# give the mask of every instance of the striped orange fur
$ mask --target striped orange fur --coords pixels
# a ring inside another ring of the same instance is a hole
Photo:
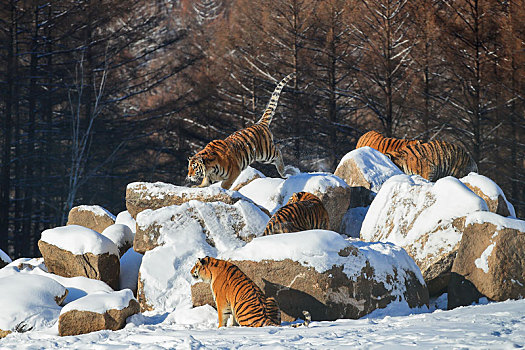
[[[329,216],[320,199],[316,196],[307,192],[299,192],[292,195],[286,205],[282,207],[272,216],[265,229],[263,235],[269,235],[281,233],[296,232],[313,229],[329,229]]]
[[[230,262],[210,257],[206,257],[197,261],[191,271],[192,276],[196,279],[200,278],[205,282],[210,283],[212,292],[217,306],[219,327],[227,326],[227,322],[230,317],[233,317],[233,325],[253,327],[270,326],[279,326],[281,322],[280,319],[280,310],[274,298],[266,297],[259,287],[236,266]]]
[[[285,168],[281,152],[274,143],[272,134],[269,128],[272,119],[275,112],[280,94],[285,85],[296,75],[292,73],[284,78],[275,89],[263,115],[257,123],[244,129],[237,131],[223,140],[213,140],[202,150],[189,159],[187,179],[195,182],[203,179],[199,187],[205,187],[222,180],[221,186],[228,190],[240,173],[255,161],[275,165],[280,175],[284,177]]]
[[[471,172],[478,172],[477,164],[461,146],[455,144],[442,141],[433,141],[428,143],[415,144],[409,145],[397,151],[391,152],[387,154],[396,165],[407,174],[416,174],[421,176],[430,181],[434,181],[447,176],[452,176],[459,178],[467,175]]]
[[[384,154],[389,152],[396,151],[408,145],[413,145],[421,142],[418,140],[410,140],[393,138],[389,138],[384,136],[380,133],[376,131],[369,131],[361,136],[357,142],[356,149],[362,147],[368,146],[375,149]]]

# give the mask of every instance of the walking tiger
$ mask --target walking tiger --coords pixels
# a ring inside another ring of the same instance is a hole
[[[255,161],[275,165],[281,177],[285,176],[285,168],[281,152],[274,144],[272,134],[269,127],[276,109],[280,94],[285,85],[294,77],[296,73],[291,73],[278,84],[274,91],[263,115],[257,123],[244,129],[237,131],[223,140],[214,140],[207,144],[204,149],[200,151],[189,159],[187,179],[195,182],[203,179],[199,187],[205,187],[222,180],[221,187],[228,190],[240,173]]]
[[[280,208],[271,218],[267,225],[263,234],[264,236],[273,234],[295,232],[314,229],[329,229],[329,216],[320,199],[316,196],[307,192],[297,192],[292,195],[286,205]]]

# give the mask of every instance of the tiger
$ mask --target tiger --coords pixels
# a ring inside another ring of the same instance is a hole
[[[393,138],[389,138],[384,136],[380,133],[376,131],[369,131],[361,136],[357,142],[356,149],[363,147],[368,146],[375,149],[384,154],[389,152],[396,151],[408,145],[414,145],[422,142],[418,140],[410,140]]]
[[[447,176],[452,176],[459,178],[467,175],[471,172],[478,172],[477,164],[461,146],[455,144],[442,141],[430,141],[432,142],[409,145],[397,151],[387,153],[387,155],[392,161],[397,166],[405,173],[409,175],[415,174],[419,175],[432,182]]]
[[[313,229],[329,229],[329,216],[324,206],[319,198],[313,194],[306,192],[297,192],[292,195],[286,205],[280,208],[270,219],[263,233],[264,236],[282,233],[296,232]]]
[[[213,258],[208,256],[198,260],[192,269],[191,274],[194,279],[201,279],[205,282],[210,284],[211,290],[217,307],[218,315],[218,327],[227,326],[228,319],[233,315],[233,320],[232,325],[237,326],[259,327],[264,326],[280,326],[281,322],[280,310],[275,299],[271,297],[266,297],[258,286],[249,278],[235,265],[227,261]]]
[[[268,164],[274,164],[281,177],[285,178],[285,168],[281,152],[274,143],[272,134],[269,127],[276,109],[280,94],[285,85],[294,77],[296,73],[292,73],[287,76],[276,86],[265,111],[257,123],[246,128],[237,131],[223,140],[214,140],[207,144],[204,148],[189,159],[187,180],[194,182],[203,181],[196,187],[205,187],[222,180],[221,187],[228,190],[242,171],[255,161],[259,161]]]

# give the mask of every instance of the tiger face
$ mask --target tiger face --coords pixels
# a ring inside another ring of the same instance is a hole
[[[209,261],[209,257],[204,257],[206,258],[199,258],[198,260],[191,270],[191,274],[192,276],[195,280],[200,279],[201,279],[205,282],[209,282],[211,279],[211,272],[207,265],[208,265]]]
[[[206,173],[206,168],[203,159],[199,157],[192,157],[187,160],[189,161],[187,179],[193,182],[197,182],[204,178]]]

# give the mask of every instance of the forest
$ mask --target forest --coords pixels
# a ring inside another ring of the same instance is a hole
[[[522,219],[525,215],[525,0],[126,0],[2,0],[0,10],[0,248],[14,257],[40,255],[36,245],[43,229],[65,224],[70,207],[81,204],[99,204],[116,214],[125,209],[124,195],[127,183],[138,181],[161,181],[183,185],[187,171],[187,159],[211,140],[224,137],[258,120],[277,82],[292,71],[297,76],[283,92],[271,129],[287,163],[304,171],[334,171],[341,157],[355,148],[358,137],[368,130],[377,130],[387,136],[410,139],[451,141],[463,145],[478,164],[479,172],[497,182]],[[274,168],[253,164],[269,176],[278,176]]]

